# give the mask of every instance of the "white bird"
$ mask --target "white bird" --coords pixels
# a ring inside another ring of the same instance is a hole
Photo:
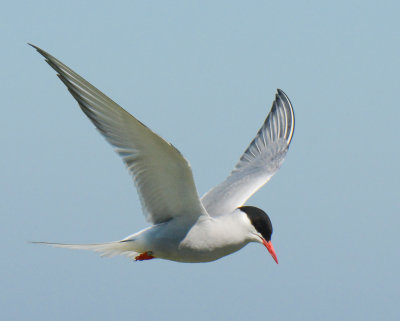
[[[277,258],[271,242],[272,224],[267,214],[259,208],[244,205],[247,200],[275,174],[283,162],[294,132],[294,114],[290,100],[282,90],[278,90],[270,112],[256,136],[245,151],[229,176],[221,183],[209,191],[200,199],[197,192],[189,163],[175,147],[156,134],[96,88],[54,57],[38,47],[31,45],[45,58],[47,62],[57,73],[83,111],[122,158],[133,178],[146,218],[152,225],[119,241],[97,244],[68,244],[41,242],[34,242],[63,248],[93,250],[106,256],[123,255],[136,260],[146,260],[157,258],[181,262],[207,262],[215,260],[239,250],[250,242],[263,243],[277,264]]]

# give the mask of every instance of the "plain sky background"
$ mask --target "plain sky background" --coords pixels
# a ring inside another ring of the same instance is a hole
[[[0,10],[1,63],[0,82],[1,103],[0,132],[1,137],[0,320],[7,320],[372,320],[399,320],[400,276],[399,234],[400,220],[399,175],[400,171],[399,132],[400,6],[398,1],[38,1],[7,1]],[[294,138],[285,162],[278,174],[247,203],[264,209],[271,217],[274,227],[273,242],[280,262],[277,266],[263,246],[251,244],[235,254],[207,264],[186,264],[157,260],[135,263],[123,257],[104,259],[90,252],[58,249],[28,244],[29,240],[69,242],[99,242],[117,240],[147,226],[132,182],[120,159],[97,132],[52,70],[27,42],[37,45],[61,60],[178,148],[190,162],[200,195],[224,179],[255,135],[268,113],[277,88],[284,89],[294,105],[296,120]]]

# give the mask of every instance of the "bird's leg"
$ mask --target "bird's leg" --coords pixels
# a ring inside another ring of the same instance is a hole
[[[149,251],[147,252],[141,253],[141,254],[135,257],[135,261],[140,261],[153,259],[155,257],[151,255],[153,253]]]

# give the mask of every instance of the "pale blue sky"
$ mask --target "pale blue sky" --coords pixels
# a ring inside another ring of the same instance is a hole
[[[2,99],[0,123],[1,157],[1,203],[0,320],[314,320],[399,320],[400,279],[399,232],[400,223],[398,102],[400,61],[400,4],[395,1],[251,1],[121,1],[117,4],[105,1],[8,1],[0,10],[1,62],[0,90]],[[270,216],[274,227],[273,242],[280,264],[276,265],[264,247],[254,244],[216,262],[204,264],[183,264],[158,260],[134,263],[125,258],[101,259],[97,254],[30,245],[25,241],[96,242],[116,240],[147,226],[134,187],[121,161],[86,118],[53,71],[27,42],[43,48],[72,68],[177,147],[191,163],[199,192],[204,193],[228,174],[265,119],[277,88],[283,89],[293,102],[296,116],[296,130],[286,161],[277,175],[247,203],[264,209]]]

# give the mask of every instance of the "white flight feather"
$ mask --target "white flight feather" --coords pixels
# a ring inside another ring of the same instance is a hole
[[[37,47],[32,45],[40,54],[44,56],[51,67],[57,71],[59,77],[79,104],[82,110],[94,124],[100,132],[121,156],[134,180],[147,220],[154,224],[162,223],[176,217],[195,218],[201,215],[207,215],[199,199],[189,163],[175,147],[156,134],[117,104],[65,65],[48,53]]]
[[[224,215],[228,213],[232,213],[235,209],[245,204],[246,201],[275,174],[283,162],[293,135],[294,129],[294,114],[292,106],[288,97],[282,90],[278,89],[277,93],[270,112],[261,128],[242,156],[231,173],[224,181],[207,192],[201,199],[202,203],[209,215],[214,216]]]

